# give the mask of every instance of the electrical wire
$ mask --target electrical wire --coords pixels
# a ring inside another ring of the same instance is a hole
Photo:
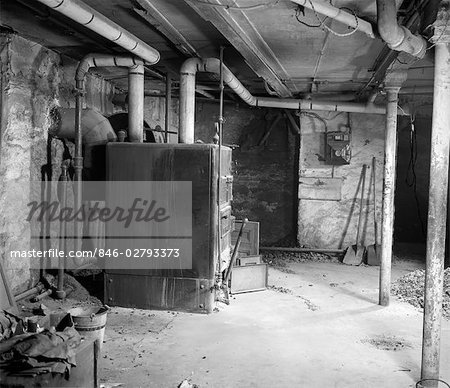
[[[320,121],[324,124],[325,133],[329,132],[328,131],[328,128],[327,123],[324,118],[323,118],[319,115],[313,112],[311,112],[301,111],[300,114],[301,115],[318,119]]]
[[[448,25],[450,21],[450,17],[448,17],[440,35],[437,39],[435,39],[434,41],[433,36],[428,39],[429,42],[434,43],[430,46],[425,50],[429,50],[437,45],[440,41],[444,35],[447,29]],[[430,26],[426,27],[429,28]]]
[[[335,31],[326,25],[325,22],[328,18],[329,17],[325,17],[322,21],[317,13],[313,4],[312,0],[309,0],[312,9],[317,19],[325,29],[334,35],[340,37],[347,37],[353,35],[359,28],[359,21],[355,11],[352,9],[346,7],[342,7],[338,8],[341,10],[344,9],[348,10],[352,13],[355,18],[356,26],[353,30],[347,33],[339,33]]]
[[[204,0],[189,0],[187,1],[196,2],[205,5],[216,7],[224,8],[228,10],[239,10],[243,11],[254,10],[264,8],[269,8],[274,6],[278,4],[280,0],[276,0],[271,2],[257,4],[249,6],[236,6],[224,4],[212,3],[208,1]]]
[[[417,212],[421,227],[423,237],[426,237],[425,224],[421,212],[420,204],[417,192],[417,185],[416,166],[418,154],[417,149],[417,137],[414,123],[415,117],[411,116],[410,146],[410,158],[408,164],[405,182],[408,187],[413,188],[414,197],[415,199]]]
[[[304,14],[302,8],[299,6],[298,6],[295,11],[295,17],[297,21],[301,24],[306,26],[307,27],[314,28],[318,28],[322,26],[323,22],[320,23],[316,25],[309,24],[301,20],[300,21],[299,15],[300,17],[300,12],[302,12],[304,16]]]

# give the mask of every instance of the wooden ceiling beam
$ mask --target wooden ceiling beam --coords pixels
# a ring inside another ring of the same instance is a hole
[[[184,1],[204,19],[212,23],[219,31],[242,55],[251,69],[259,76],[263,78],[280,97],[292,97],[292,91],[286,86],[285,81],[289,79],[289,75],[268,45],[244,13],[236,9],[228,10],[226,6],[236,6],[234,0],[210,0],[208,4],[189,0]]]
[[[134,8],[134,12],[136,13],[152,26],[171,42],[181,53],[188,57],[200,57],[197,51],[188,41],[183,35],[158,9],[152,0],[136,0],[136,1],[142,9]]]

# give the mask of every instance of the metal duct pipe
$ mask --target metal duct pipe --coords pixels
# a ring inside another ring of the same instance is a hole
[[[386,107],[369,103],[369,104],[345,102],[317,101],[298,99],[284,99],[268,97],[256,97],[251,94],[225,65],[223,65],[223,80],[240,98],[250,106],[291,109],[298,110],[316,110],[358,113],[386,114]],[[180,73],[180,118],[179,139],[180,143],[194,143],[194,137],[195,92],[195,77],[197,72],[210,72],[220,75],[220,61],[215,58],[202,59],[194,58],[190,58],[183,63]],[[401,114],[408,114],[407,109],[402,109]]]
[[[81,119],[80,124],[83,144],[92,146],[95,145],[106,144],[107,142],[116,141],[117,137],[108,119],[103,115],[92,109],[83,109],[81,112]],[[73,124],[75,118],[76,110],[73,108],[61,108],[56,111],[55,119],[49,130],[50,134],[59,138],[70,139],[75,139],[76,136]]]
[[[144,72],[143,61],[138,58],[127,56],[114,56],[103,54],[87,54],[79,64],[76,71],[76,76],[77,88],[80,93],[84,94],[84,81],[87,73],[91,67],[128,67],[129,71],[128,116],[128,136],[131,142],[143,142],[144,102]]]
[[[377,0],[377,20],[379,33],[384,42],[393,50],[405,52],[417,58],[421,59],[425,56],[427,45],[426,39],[418,35],[414,35],[410,30],[403,26],[400,26],[397,21],[397,9],[394,1],[390,0]]]
[[[368,22],[364,20],[359,18],[354,15],[343,10],[333,6],[326,2],[318,0],[290,0],[299,5],[338,21],[348,26],[358,30],[365,33],[369,38],[375,39],[376,37],[374,33],[372,25]],[[394,5],[395,7],[395,2],[392,1]]]
[[[144,111],[144,68],[142,64],[139,64],[129,68],[128,81],[129,79],[128,102],[128,137],[131,142],[143,142],[143,133]]]
[[[78,0],[36,0],[49,7],[91,30],[143,59],[148,64],[154,64],[159,61],[160,55],[158,51],[144,42],[103,15],[84,3]]]
[[[129,68],[144,64],[142,60],[136,57],[130,56],[116,55],[112,55],[96,53],[92,53],[87,55],[80,61],[76,71],[75,79],[78,81],[84,81],[86,73],[93,67],[127,67]]]

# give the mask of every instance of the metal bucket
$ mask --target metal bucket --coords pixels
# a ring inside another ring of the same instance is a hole
[[[75,328],[83,338],[95,339],[97,342],[98,349],[101,350],[104,337],[108,309],[105,305],[101,307],[97,306],[92,307],[80,307],[69,310],[73,320]]]

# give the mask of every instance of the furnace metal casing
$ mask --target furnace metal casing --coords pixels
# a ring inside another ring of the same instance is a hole
[[[216,291],[214,286],[219,267],[218,243],[218,218],[220,213],[221,221],[221,251],[222,271],[229,261],[231,248],[231,232],[233,228],[233,219],[231,215],[232,184],[231,167],[231,148],[221,147],[221,187],[219,196],[218,189],[218,174],[219,146],[211,144],[162,144],[140,143],[108,143],[106,155],[107,175],[109,181],[192,181],[192,269],[187,270],[163,269],[144,270],[128,269],[107,269],[105,276],[105,301],[108,305],[149,309],[163,309],[207,313],[213,311]]]

